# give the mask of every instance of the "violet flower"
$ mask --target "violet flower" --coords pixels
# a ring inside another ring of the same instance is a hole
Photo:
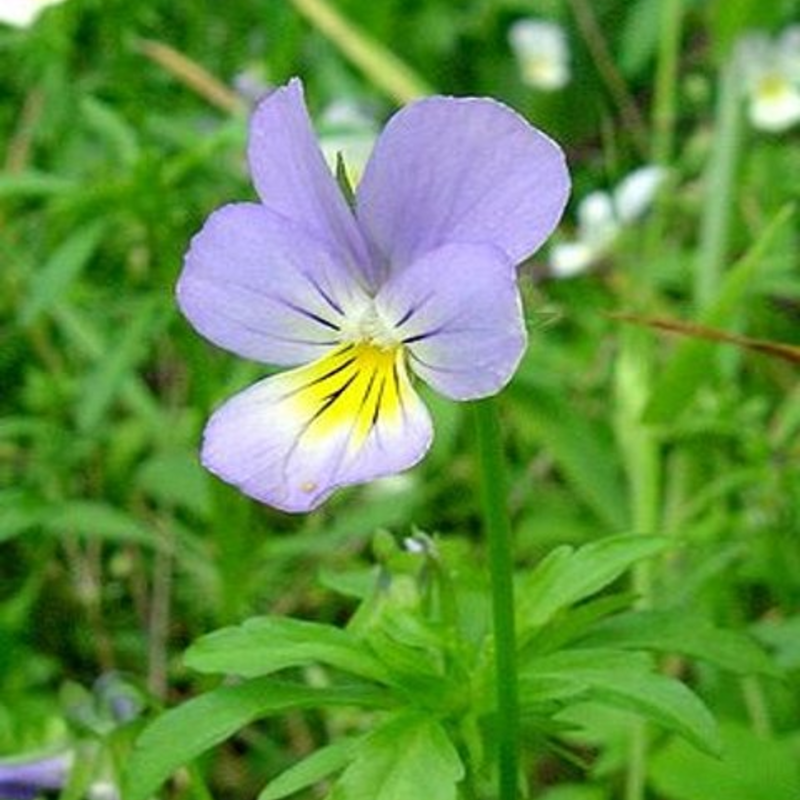
[[[73,757],[70,752],[23,761],[0,762],[0,800],[32,800],[46,791],[60,791],[66,783],[72,765]]]
[[[293,513],[317,507],[334,489],[402,471],[420,461],[432,442],[432,421],[411,380],[414,374],[446,397],[465,401],[495,394],[509,381],[523,354],[527,338],[514,266],[535,251],[553,230],[566,202],[570,182],[561,149],[510,109],[491,99],[432,97],[409,104],[391,119],[378,140],[358,186],[353,211],[338,187],[315,140],[298,79],[265,98],[252,118],[249,146],[250,169],[261,202],[230,204],[213,213],[191,243],[177,290],[179,305],[193,326],[213,343],[255,361],[297,368],[266,378],[225,402],[212,416],[203,435],[202,460],[208,469],[258,500]]]

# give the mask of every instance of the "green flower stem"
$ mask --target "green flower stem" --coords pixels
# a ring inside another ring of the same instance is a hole
[[[699,252],[694,274],[694,300],[697,311],[704,311],[717,296],[725,263],[728,255],[732,213],[735,206],[735,190],[736,176],[742,150],[741,77],[735,57],[731,56],[722,68],[718,90],[718,97],[712,150],[703,176],[705,197],[704,210],[701,222]]]
[[[646,534],[655,533],[659,527],[662,504],[663,463],[656,432],[641,418],[652,393],[654,362],[652,338],[641,331],[628,330],[622,334],[616,373],[617,418],[616,423],[617,440],[622,451],[631,497],[630,517],[633,530]],[[672,167],[675,148],[675,129],[677,116],[679,61],[684,19],[684,0],[664,0],[660,8],[660,34],[652,125],[652,162],[666,168]],[[632,723],[624,790],[624,800],[644,800],[649,746],[649,731],[645,720],[639,719]],[[658,203],[650,223],[642,254],[644,263],[652,262],[663,246],[667,222],[663,203]],[[654,573],[651,561],[636,564],[633,571],[633,588],[639,597],[638,606],[647,608],[652,602]],[[650,276],[645,274],[643,283],[636,287],[636,302],[649,304],[653,288]]]
[[[661,506],[662,462],[659,442],[654,430],[642,420],[642,415],[651,391],[653,362],[652,340],[646,331],[630,329],[622,333],[616,368],[616,434],[627,476],[631,499],[630,516],[633,530],[643,534],[653,534],[659,529]],[[624,796],[625,800],[644,800],[649,742],[647,726],[643,720],[636,720],[632,726]],[[633,573],[633,587],[639,598],[638,605],[645,608],[652,603],[653,565],[648,561],[635,565]]]
[[[653,135],[652,156],[654,163],[669,167],[673,159],[678,95],[677,88],[683,16],[683,0],[667,0],[661,5],[660,18],[661,32],[656,74],[655,93],[653,116]]]
[[[667,187],[662,187],[654,209],[650,216],[644,250],[644,264],[654,263],[661,252],[666,231],[667,217],[663,200],[677,180],[673,164],[675,149],[675,134],[678,115],[678,85],[680,52],[682,37],[684,13],[684,0],[664,0],[661,6],[659,23],[661,27],[653,104],[651,162],[671,171],[667,172]]]
[[[512,533],[508,512],[504,457],[499,424],[495,403],[490,399],[474,404],[477,439],[477,449],[483,519],[489,546],[495,654],[498,723],[496,732],[497,736],[500,800],[518,800],[519,720],[517,677]]]
[[[752,728],[756,735],[764,739],[769,739],[773,734],[773,726],[769,707],[763,685],[757,676],[751,675],[741,678],[741,685],[745,703],[751,723]]]

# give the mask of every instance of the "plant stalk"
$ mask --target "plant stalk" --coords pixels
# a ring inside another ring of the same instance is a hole
[[[480,472],[480,489],[484,527],[488,539],[490,566],[495,655],[497,703],[497,723],[496,727],[499,791],[499,800],[517,800],[519,765],[519,714],[517,676],[512,534],[507,505],[507,492],[504,457],[496,406],[493,400],[489,399],[474,404],[477,440],[478,467]]]
[[[706,199],[701,224],[699,250],[694,276],[694,301],[697,312],[702,312],[711,305],[718,293],[725,263],[728,255],[732,215],[735,204],[735,190],[736,176],[742,150],[742,135],[740,70],[733,54],[722,67],[714,128],[714,143],[704,175],[704,188]]]

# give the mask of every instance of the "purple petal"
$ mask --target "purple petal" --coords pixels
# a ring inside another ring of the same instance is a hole
[[[210,216],[202,230],[193,238],[177,288],[178,302],[184,314],[199,332],[216,344],[245,357],[271,364],[294,365],[316,359],[339,341],[341,322],[352,304],[363,304],[363,292],[348,271],[321,242],[312,238],[291,222],[257,204],[234,204],[221,208]]]
[[[42,791],[40,787],[30,784],[8,781],[10,782],[0,782],[0,800],[34,800],[41,795]]]
[[[371,480],[407,469],[421,459],[431,443],[432,429],[429,414],[409,383],[402,349],[386,350],[363,344],[343,345],[312,364],[263,380],[223,404],[212,417],[205,431],[202,459],[207,468],[247,494],[267,504],[288,512],[306,512],[318,506],[338,487]]]
[[[569,192],[569,179],[562,151],[552,140],[531,126],[515,112],[494,100],[470,98],[430,98],[411,104],[391,118],[377,144],[358,189],[357,214],[363,230],[392,267],[404,267],[424,253],[450,242],[481,242],[501,247],[515,264],[532,254],[551,233],[562,213]]]
[[[248,155],[253,182],[264,205],[326,243],[331,251],[354,271],[361,270],[367,284],[371,281],[369,261],[365,244],[351,211],[343,197],[319,148],[305,105],[302,84],[295,78],[287,86],[277,89],[258,105],[251,121]]]
[[[376,307],[383,318],[392,321],[409,352],[409,363],[414,372],[442,394],[457,400],[475,399],[496,393],[507,383],[515,371],[526,345],[526,332],[514,265],[503,251],[489,245],[450,244],[442,247],[424,256],[402,271],[393,275],[376,300]]]
[[[60,790],[66,783],[73,758],[71,753],[63,753],[58,755],[39,758],[35,760],[0,763],[0,799],[21,800],[38,796],[43,790]]]

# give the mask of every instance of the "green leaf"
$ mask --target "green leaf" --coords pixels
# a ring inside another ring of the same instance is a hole
[[[679,609],[663,611],[638,611],[620,615],[602,622],[594,628],[590,634],[581,641],[581,645],[608,647],[675,653],[704,660],[735,673],[744,674],[760,673],[774,675],[778,672],[774,663],[752,638],[742,633],[718,628],[696,613]]]
[[[740,724],[729,722],[722,725],[722,758],[712,758],[694,750],[679,740],[673,741],[651,757],[651,781],[658,795],[674,800],[708,800],[713,797],[728,800],[796,800],[800,795],[800,769],[795,748],[789,740],[761,737]]]
[[[220,630],[201,638],[190,647],[185,656],[186,664],[197,671],[232,674],[247,677],[266,675],[283,669],[317,663],[324,664],[371,680],[382,681],[386,679],[386,671],[382,664],[372,656],[362,643],[346,630],[320,623],[279,617],[261,617],[248,620],[241,625]]]
[[[630,10],[625,17],[620,39],[619,63],[624,74],[630,77],[638,74],[652,61],[658,48],[661,18],[662,0],[636,0],[630,4]]]
[[[602,428],[579,413],[560,397],[540,387],[534,393],[525,386],[512,386],[513,396],[525,405],[525,425],[536,425],[536,433],[556,460],[566,479],[575,491],[610,530],[617,531],[629,528],[623,484],[609,439],[604,439]]]
[[[107,347],[104,355],[84,380],[78,399],[76,418],[79,428],[89,431],[99,423],[124,384],[134,373],[139,361],[147,355],[149,343],[161,332],[168,318],[161,299],[144,303],[129,324],[125,326],[118,341]]]
[[[76,188],[76,183],[71,180],[33,170],[29,170],[16,174],[0,174],[0,199],[22,197],[26,198],[35,197],[44,197],[66,193]]]
[[[769,30],[779,25],[783,14],[782,4],[760,0],[715,0],[705,5],[705,12],[708,16],[708,28],[713,37],[714,50],[719,58],[728,54],[735,42],[743,33],[757,29]]]
[[[679,344],[674,354],[653,386],[643,417],[645,422],[653,424],[666,424],[677,418],[688,406],[703,383],[716,372],[714,368],[718,345],[710,342],[687,339]],[[712,327],[723,328],[730,323],[736,313],[745,307],[749,300],[756,274],[766,262],[765,255],[783,228],[794,216],[794,206],[788,204],[779,212],[748,251],[725,276],[718,297],[700,317],[700,324]]]
[[[570,608],[559,614],[556,624],[543,626],[530,636],[525,638],[524,647],[519,649],[520,657],[526,657],[530,655],[543,655],[566,647],[578,642],[583,643],[584,639],[602,619],[616,615],[631,608],[638,596],[634,591],[621,591],[614,593],[604,593]]]
[[[348,205],[351,209],[355,209],[356,198],[354,190],[347,171],[347,167],[341,152],[337,152],[336,156],[335,175],[337,183]]]
[[[38,526],[48,518],[47,508],[43,503],[28,492],[18,489],[8,489],[0,491],[0,542],[13,538],[30,529]]]
[[[42,525],[48,532],[58,534],[73,534],[86,539],[97,538],[110,541],[141,544],[146,546],[155,547],[159,544],[151,529],[127,513],[110,505],[97,501],[72,501],[61,504],[56,504],[50,507],[47,518]]]
[[[767,618],[757,624],[754,629],[754,634],[774,651],[776,663],[786,670],[795,670],[800,668],[800,614],[784,618]]]
[[[266,788],[259,794],[258,800],[278,800],[315,784],[333,773],[341,771],[352,759],[361,738],[352,738],[338,741],[314,752],[270,782]]]
[[[60,301],[53,306],[52,313],[60,332],[72,348],[86,358],[98,362],[102,360],[107,348],[105,340],[98,329],[96,322],[88,312],[73,307],[66,302]],[[149,388],[137,375],[133,374],[128,376],[121,389],[121,398],[130,410],[148,422],[154,430],[161,432],[165,424],[165,415]]]
[[[104,103],[93,97],[87,96],[81,99],[81,119],[107,143],[114,157],[124,166],[129,167],[136,161],[140,154],[140,150],[135,130],[112,105]]]
[[[446,706],[453,701],[453,692],[461,693],[461,687],[455,686],[446,675],[444,664],[444,632],[421,619],[418,612],[379,603],[375,617],[366,624],[358,625],[371,649],[390,674],[386,681],[391,685],[401,687],[403,693],[414,697],[428,708]],[[402,581],[395,579],[395,586]]]
[[[539,796],[539,800],[609,800],[608,790],[603,787],[584,784],[560,784],[549,789]]]
[[[261,678],[233,686],[224,686],[192,700],[164,714],[148,727],[139,738],[126,769],[123,796],[128,800],[148,800],[163,782],[176,770],[231,736],[237,731],[257,719],[294,709],[345,705],[381,707],[383,699],[381,693],[362,687],[319,689]]]
[[[40,269],[32,277],[27,289],[27,294],[20,308],[19,317],[20,324],[26,326],[32,323],[66,293],[97,250],[105,233],[108,224],[107,220],[102,219],[93,221],[78,229],[58,247]]]
[[[705,752],[717,754],[720,748],[717,726],[706,706],[688,688],[678,681],[653,671],[651,659],[640,654],[597,649],[575,649],[563,651],[528,661],[520,671],[520,695],[523,706],[536,704],[541,682],[551,682],[564,694],[571,683],[581,700],[593,700],[607,705],[632,711],[658,724],[679,734]]]
[[[662,552],[669,544],[667,539],[636,534],[628,534],[606,538],[575,550],[568,546],[562,546],[553,551],[532,571],[522,578],[518,586],[517,597],[518,603],[517,618],[521,635],[548,622],[560,610],[592,595],[609,585],[634,564]]]
[[[211,509],[208,474],[200,465],[195,451],[181,450],[157,454],[143,464],[136,477],[136,484],[148,496],[164,505],[185,509],[204,519],[209,513]]]
[[[434,719],[415,713],[405,713],[380,728],[359,746],[355,761],[344,773],[333,789],[329,800],[418,800],[422,797],[438,800],[456,800],[456,784],[464,777],[464,768],[453,744],[442,726]]]

